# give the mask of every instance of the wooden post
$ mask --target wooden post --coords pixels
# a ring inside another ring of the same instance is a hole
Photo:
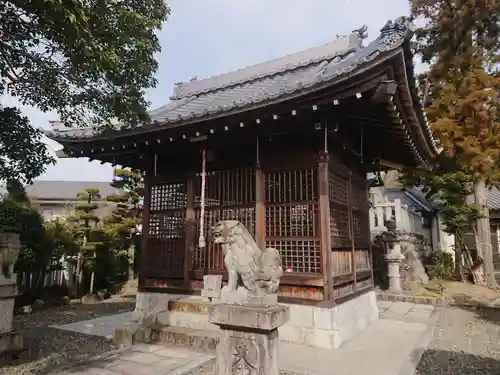
[[[328,166],[329,160],[328,153],[323,152],[319,154],[318,175],[319,203],[318,201],[320,220],[321,249],[322,259],[322,269],[324,280],[324,300],[331,300],[333,297],[333,278],[331,262],[331,256],[332,248],[331,244],[330,223],[329,191],[328,170]]]
[[[371,279],[372,287],[374,287],[375,280],[374,279],[374,270],[373,253],[371,233],[372,226],[370,220],[368,220],[367,224],[366,222],[365,230],[367,234],[368,238],[368,245],[369,257],[370,265],[369,263],[371,274]],[[370,212],[371,207],[370,202],[370,197],[371,197],[369,188],[365,181],[365,187],[364,185],[365,190],[366,198],[365,204],[366,202],[366,210],[369,216],[371,217]]]
[[[356,265],[355,258],[356,254],[355,243],[354,222],[353,217],[353,208],[352,185],[352,172],[353,171],[349,170],[348,185],[348,216],[349,230],[349,234],[351,241],[352,252],[351,253],[351,266],[353,278],[353,285],[354,293],[357,289],[356,270]]]
[[[262,249],[266,247],[265,218],[265,181],[265,177],[261,167],[260,154],[260,141],[258,136],[256,139],[256,146],[255,153],[256,151],[255,176],[255,186],[256,208],[255,217],[256,223],[255,232],[256,242],[258,246]]]
[[[255,231],[256,235],[256,242],[261,249],[265,248],[266,244],[265,233],[265,213],[264,190],[264,174],[259,164],[257,164],[255,170],[255,183],[256,205],[256,227]]]
[[[193,173],[189,173],[187,177],[186,185],[186,202],[185,225],[185,244],[184,265],[183,263],[184,271],[183,275],[184,277],[184,282],[186,286],[190,285],[193,255],[195,250],[196,243],[196,235],[195,231],[196,223],[195,210],[194,205],[195,201],[194,182],[195,175]]]
[[[144,187],[143,208],[141,222],[142,227],[141,240],[139,276],[139,281],[138,290],[142,292],[145,290],[145,285],[144,285],[146,277],[145,272],[146,259],[148,255],[147,249],[149,236],[149,219],[150,215],[151,193],[152,184],[151,183],[151,171],[148,164],[148,167],[144,175]]]

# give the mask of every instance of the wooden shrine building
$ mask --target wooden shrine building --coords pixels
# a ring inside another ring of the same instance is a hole
[[[64,145],[64,152],[71,157],[85,157],[140,169],[146,172],[140,280],[141,292],[197,293],[201,289],[204,274],[225,274],[221,249],[210,241],[209,229],[219,219],[238,219],[254,235],[259,246],[276,247],[281,253],[285,271],[280,290],[281,299],[300,303],[339,302],[373,289],[368,212],[369,207],[366,174],[382,162],[391,165],[417,166],[429,164],[436,154],[436,148],[421,106],[421,101],[414,77],[413,58],[410,48],[411,25],[405,17],[386,24],[373,42],[363,47],[366,27],[326,44],[270,61],[206,79],[196,79],[176,84],[170,103],[151,112],[152,124],[103,134],[93,129],[72,129],[56,126],[46,135]],[[202,190],[202,174],[205,178],[203,233],[207,247],[198,247]]]

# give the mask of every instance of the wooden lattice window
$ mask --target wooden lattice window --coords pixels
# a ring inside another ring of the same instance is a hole
[[[150,211],[152,212],[172,210],[182,210],[186,208],[186,203],[185,184],[180,182],[176,183],[172,183],[156,184],[151,187],[151,194]]]
[[[181,182],[171,182],[167,183],[156,184],[151,187],[151,195],[147,245],[146,250],[147,256],[143,259],[144,265],[144,271],[147,276],[156,277],[181,277],[183,274],[183,267],[185,250],[185,224],[186,194],[185,183]]]
[[[284,171],[270,171],[265,173],[265,229],[267,246],[276,248],[280,252],[285,269],[298,273],[315,274],[321,274],[321,254],[319,234],[317,168],[309,168]]]
[[[347,247],[352,245],[350,236],[351,232],[349,226],[349,177],[330,170],[328,178],[329,182],[330,233],[331,237],[332,247],[337,248]]]
[[[222,250],[219,244],[214,244],[210,237],[210,229],[220,220],[238,220],[245,226],[252,236],[255,236],[255,172],[253,167],[224,170],[208,171],[206,178],[204,230],[206,241],[206,246],[203,250],[197,247],[193,257],[193,270],[202,272],[219,273],[225,270]],[[196,232],[196,239],[198,239],[200,216],[201,188],[201,176],[197,174],[194,186],[195,192]]]
[[[362,182],[352,180],[351,183],[351,197],[352,219],[352,234],[354,238],[354,244],[357,248],[361,247],[368,248],[370,238],[369,225],[369,215],[367,198],[368,198],[366,185]]]
[[[237,208],[223,209],[213,208],[209,209],[205,212],[204,227],[204,232],[206,237],[206,249],[197,249],[193,258],[193,270],[206,270],[212,272],[222,271],[226,269],[223,260],[223,253],[220,245],[214,244],[209,237],[211,228],[220,220],[238,220],[245,226],[252,236],[255,236],[255,207]],[[196,220],[197,224],[196,239],[198,239],[200,215],[200,211],[196,210]]]

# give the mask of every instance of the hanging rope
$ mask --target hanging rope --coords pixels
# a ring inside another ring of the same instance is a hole
[[[204,226],[205,206],[205,201],[206,179],[206,151],[204,148],[202,151],[201,186],[200,210],[199,234],[199,248],[205,248]]]

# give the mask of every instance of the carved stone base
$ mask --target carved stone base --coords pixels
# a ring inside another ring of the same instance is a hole
[[[23,350],[24,346],[23,338],[20,333],[13,331],[9,332],[0,334],[0,361],[3,360],[5,356],[14,355],[18,354]]]
[[[216,375],[279,375],[279,347],[278,328],[287,322],[289,318],[289,308],[285,306],[261,307],[254,307],[221,304],[214,305],[209,318],[210,322],[219,326],[222,331],[222,337],[216,348]]]
[[[215,304],[220,304],[235,305],[257,307],[270,307],[278,305],[278,295],[275,293],[271,294],[257,295],[253,294],[243,287],[238,287],[238,289],[234,291],[229,291],[225,288],[222,288],[219,298],[215,298],[211,301]]]

